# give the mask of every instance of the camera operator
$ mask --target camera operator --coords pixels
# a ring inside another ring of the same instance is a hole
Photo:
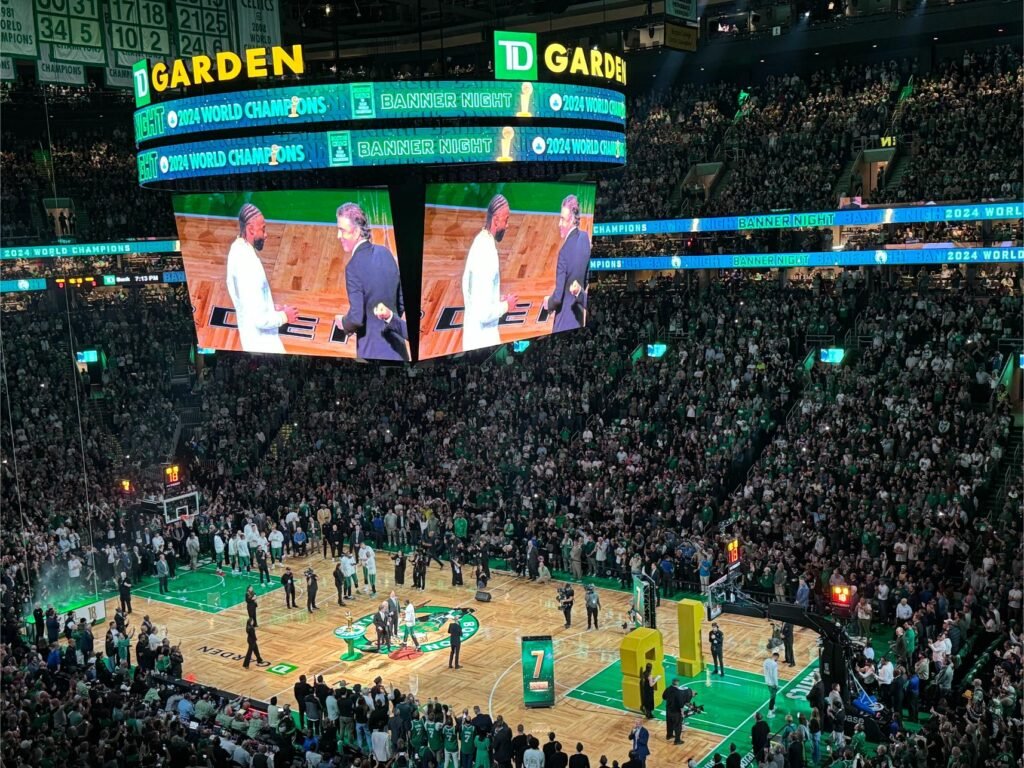
[[[571,628],[572,615],[572,609],[574,602],[574,591],[572,585],[566,581],[563,587],[559,588],[557,592],[560,607],[563,613],[565,620],[565,629]]]

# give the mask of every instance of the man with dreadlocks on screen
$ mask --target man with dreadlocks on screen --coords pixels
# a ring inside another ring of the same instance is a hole
[[[255,205],[248,203],[243,205],[238,214],[240,235],[231,245],[227,260],[227,285],[229,294],[235,309],[235,318],[242,350],[247,352],[284,353],[285,349],[279,335],[279,326],[296,321],[297,313],[293,306],[274,304],[265,271],[257,253],[263,249],[267,237],[265,217]]]
[[[476,235],[468,254],[462,279],[462,288],[464,305],[463,322],[463,351],[498,345],[501,341],[498,324],[500,318],[516,305],[518,297],[512,294],[500,296],[500,275],[497,245],[503,238],[508,225],[510,211],[507,199],[502,194],[496,194],[489,203],[483,229]]]
[[[347,333],[354,333],[357,338],[357,357],[361,359],[396,360],[410,361],[404,302],[397,259],[388,248],[371,242],[371,231],[365,212],[357,203],[347,202],[338,207],[336,214],[339,240],[344,252],[351,255],[345,271],[346,289],[350,305],[347,314],[336,316],[336,325]]]

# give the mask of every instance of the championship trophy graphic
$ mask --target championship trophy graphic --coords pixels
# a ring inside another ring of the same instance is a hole
[[[290,110],[288,113],[287,117],[293,119],[299,117],[298,110],[298,105],[300,102],[299,96],[292,96],[290,102]]]
[[[273,144],[270,149],[270,155],[268,165],[273,166],[279,165],[278,156],[281,149],[279,145]]]
[[[530,103],[533,92],[533,85],[528,82],[523,82],[520,95],[520,110],[516,116],[522,118],[528,118],[533,116],[530,110]]]
[[[502,129],[500,142],[501,150],[501,155],[497,158],[497,162],[512,162],[514,158],[511,155],[512,143],[516,133],[512,127],[505,127]]]

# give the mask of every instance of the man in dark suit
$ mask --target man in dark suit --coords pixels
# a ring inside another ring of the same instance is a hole
[[[751,736],[753,751],[756,761],[761,761],[770,745],[770,728],[767,722],[763,718],[759,711],[755,716],[755,723],[752,727]]]
[[[243,663],[243,667],[248,669],[250,665],[252,656],[255,655],[258,664],[264,663],[258,647],[256,632],[256,622],[251,618],[246,622],[247,646],[247,651]]]
[[[581,743],[576,743],[576,753],[569,757],[568,768],[590,768],[589,758],[584,752],[584,745]]]
[[[503,717],[499,715],[494,724],[492,739],[492,749],[493,757],[499,768],[511,768],[513,757],[512,732],[508,725],[504,722]]]
[[[300,718],[300,728],[305,728],[304,724],[305,700],[308,695],[314,691],[313,686],[309,685],[305,675],[300,675],[299,681],[295,684],[293,689],[295,698],[298,705],[297,708]]]
[[[782,637],[784,642],[785,658],[785,662],[790,666],[795,666],[794,641],[794,627],[792,623],[787,622],[783,624],[782,633]]]
[[[670,686],[663,692],[663,699],[665,703],[667,735],[665,739],[672,740],[676,744],[682,744],[682,692],[679,687],[679,679],[675,678]]]
[[[295,580],[290,567],[287,567],[284,574],[281,577],[281,583],[284,589],[286,601],[286,608],[296,608],[296,595]],[[301,705],[299,709],[301,710]]]
[[[345,270],[346,290],[350,305],[347,314],[336,316],[336,325],[347,333],[357,335],[357,358],[409,361],[410,357],[404,303],[397,260],[387,248],[371,243],[371,232],[366,215],[357,203],[347,202],[337,209],[338,238],[345,252],[352,255]]]
[[[729,754],[726,760],[726,768],[741,768],[742,762],[742,757],[737,750],[735,743],[731,743],[729,749]]]
[[[451,621],[448,627],[451,645],[450,649],[449,668],[453,668],[457,669],[461,668],[459,661],[461,647],[462,631],[461,624],[457,618]]]
[[[494,723],[490,715],[482,712],[479,706],[474,706],[474,715],[471,721],[474,727],[480,733],[490,734],[494,727]]]
[[[637,718],[631,731],[629,737],[632,744],[630,752],[630,760],[635,761],[640,767],[646,766],[646,760],[650,753],[649,745],[649,732],[644,726],[641,719]]]
[[[529,738],[524,729],[524,725],[518,724],[516,730],[516,734],[512,739],[512,748],[514,764],[516,768],[523,768],[523,756],[529,745]]]
[[[790,734],[787,750],[788,764],[789,768],[803,768],[805,763],[804,758],[804,753],[803,744],[800,740],[796,732]]]
[[[555,313],[553,332],[576,329],[585,326],[588,291],[589,267],[591,248],[589,236],[579,229],[580,219],[580,205],[576,195],[569,195],[563,200],[560,212],[559,227],[562,243],[558,255],[555,286],[552,293],[544,299],[544,309]]]

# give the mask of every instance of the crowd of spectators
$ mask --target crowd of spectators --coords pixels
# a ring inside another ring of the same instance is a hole
[[[977,300],[957,294],[873,293],[855,332],[869,339],[851,366],[814,369],[805,384],[797,369],[805,350],[799,338],[811,329],[841,332],[865,287],[851,278],[785,289],[736,274],[698,296],[672,282],[595,291],[594,321],[579,334],[537,345],[513,363],[398,369],[351,367],[340,377],[331,361],[286,358],[263,364],[245,356],[221,356],[198,388],[205,416],[192,437],[193,480],[209,503],[197,522],[207,547],[209,531],[239,528],[249,519],[262,529],[285,528],[291,512],[315,535],[319,525],[311,510],[327,504],[349,537],[355,525],[382,534],[385,515],[409,543],[419,539],[421,511],[430,507],[441,554],[472,562],[497,556],[513,571],[532,575],[540,557],[551,570],[620,579],[642,570],[655,579],[664,595],[698,587],[701,562],[720,572],[719,536],[738,533],[745,544],[743,577],[750,591],[774,594],[780,573],[787,598],[803,597],[821,609],[827,585],[850,582],[879,609],[879,621],[895,621],[897,605],[906,595],[921,637],[935,643],[944,625],[930,618],[939,604],[954,623],[966,614],[996,637],[1020,621],[1017,498],[979,525],[977,510],[1010,428],[1005,402],[991,397],[999,337],[1020,312],[1019,296]],[[65,321],[14,312],[3,336],[8,361],[18,339],[38,338],[9,384],[21,484],[5,495],[5,510],[22,499],[20,528],[5,530],[5,596],[7,614],[20,608],[21,562],[59,569],[78,556],[85,572],[102,564],[104,549],[91,546],[88,527],[129,550],[153,545],[160,523],[118,515],[95,426],[84,423],[93,514],[83,515],[81,455],[65,431],[76,416],[48,387],[69,377],[56,369]],[[182,766],[214,747],[211,733],[187,734],[174,722],[182,700],[169,689],[147,674],[80,663],[66,679],[41,656],[5,647],[5,675],[27,691],[24,704],[5,713],[16,745],[40,765],[61,747],[64,730],[45,740],[29,738],[58,717],[76,720],[74,734],[103,726],[97,712],[118,711],[98,752],[134,749],[141,734],[152,733],[146,755],[170,749]],[[134,401],[155,397],[139,367],[166,367],[166,349],[132,356],[157,333],[173,333],[143,307],[114,308],[83,325],[70,313],[74,335],[124,339],[126,375],[141,374],[142,386],[114,388],[110,394],[132,414]],[[234,737],[230,718],[220,730],[232,750],[332,751],[333,740],[291,733],[288,747],[264,733],[257,715]],[[969,736],[970,722],[935,695],[935,731],[924,731],[924,748],[948,754],[949,739]],[[979,700],[1002,701],[1019,693],[1018,649],[999,651],[1011,674],[980,683]],[[678,339],[667,357],[630,364],[625,353],[665,331]],[[1014,733],[1012,700],[985,749],[997,749]],[[158,312],[188,318],[180,295]],[[109,687],[85,682],[108,672],[120,682]],[[913,750],[906,735],[893,745],[893,757]],[[125,321],[139,316],[146,331],[132,332]]]
[[[899,67],[894,63],[876,68],[848,65],[840,69],[816,71],[807,79],[794,75],[768,79],[764,87],[754,87],[736,123],[726,137],[725,146],[737,154],[716,196],[701,210],[705,215],[767,211],[774,209],[797,209],[822,210],[836,207],[833,188],[844,165],[850,158],[855,139],[881,135],[893,95],[899,84]]]
[[[183,434],[191,484],[204,498],[195,527],[208,554],[215,530],[322,534],[321,506],[349,539],[370,531],[376,541],[417,543],[425,530],[437,554],[488,568],[493,557],[517,574],[618,579],[644,572],[664,596],[700,589],[725,570],[723,540],[737,535],[744,542],[742,583],[751,593],[824,609],[828,586],[854,584],[856,629],[871,635],[871,622],[894,626],[895,675],[907,679],[908,699],[892,703],[899,724],[916,722],[925,702],[931,715],[920,732],[900,731],[871,754],[860,739],[831,741],[833,765],[859,756],[863,767],[1010,765],[1021,759],[1021,499],[1015,488],[1003,499],[991,499],[1013,426],[998,378],[1005,360],[998,345],[1022,315],[1018,285],[988,297],[902,285],[870,292],[860,272],[791,285],[728,274],[702,291],[682,280],[595,285],[587,328],[534,344],[525,355],[411,369],[345,365],[329,360],[219,355],[190,381],[198,418]],[[144,578],[165,544],[183,554],[187,529],[129,508],[118,481],[128,469],[140,471],[164,456],[179,397],[168,377],[192,333],[189,297],[178,288],[104,294],[84,303],[29,297],[3,316],[2,481],[0,667],[4,758],[19,766],[248,765],[401,763],[418,718],[464,727],[455,709],[318,681],[291,707],[259,707],[180,684],[184,659],[140,622],[134,667],[130,661],[131,620],[117,613],[101,651],[87,624],[62,627],[56,614],[22,637],[21,617],[36,604],[48,605],[91,578],[111,585],[118,566]],[[829,206],[833,184],[856,138],[879,134],[908,71],[894,64],[769,79],[734,117],[735,86],[689,86],[634,101],[630,113],[630,165],[599,182],[598,209],[609,219],[670,216],[687,169],[724,145],[740,152],[711,203],[691,199],[701,214]],[[1008,89],[1020,89],[1020,67],[1007,52],[988,52],[951,64],[915,89],[901,120],[924,125],[929,147],[916,153],[898,198],[912,201],[925,188],[939,197],[1021,193],[1019,163],[1005,149],[1020,138],[1020,120],[968,122],[972,108],[1003,115]],[[20,181],[0,192],[3,236],[40,235],[42,196],[73,196],[81,230],[95,240],[174,231],[164,197],[139,195],[127,133],[65,129],[45,153],[26,135],[5,135],[0,165]],[[849,332],[863,339],[844,366],[804,369],[808,335]],[[512,730],[465,713],[474,754],[490,755]],[[778,235],[744,232],[701,242],[706,252],[771,249]],[[103,348],[109,364],[96,381],[72,367],[72,349]],[[995,647],[990,664],[968,680],[963,648]],[[990,161],[936,170],[969,141]],[[810,230],[782,251],[826,249],[825,234]],[[10,275],[58,274],[72,264],[17,264]],[[632,350],[671,337],[666,357],[630,359]],[[671,253],[673,238],[612,245]],[[973,237],[967,228],[924,230],[927,237]],[[865,684],[878,677],[871,657],[857,660]],[[819,731],[837,706],[821,697]],[[907,243],[918,231],[886,233]]]
[[[722,83],[700,86],[688,84],[677,86],[664,93],[655,92],[633,98],[627,108],[627,143],[629,161],[624,169],[601,176],[598,184],[597,209],[603,219],[614,220],[672,217],[679,211],[676,192],[694,163],[712,160],[734,110],[729,104],[735,99],[735,87]]]
[[[878,196],[880,202],[909,202],[929,200],[948,200],[1019,199],[1022,191],[1022,119],[1014,101],[1024,85],[1024,74],[1019,51],[1003,46],[976,52],[966,52],[961,59],[951,59],[941,63],[935,72],[914,82],[913,92],[904,103],[898,122],[898,132],[914,139],[908,166],[896,186]]]

